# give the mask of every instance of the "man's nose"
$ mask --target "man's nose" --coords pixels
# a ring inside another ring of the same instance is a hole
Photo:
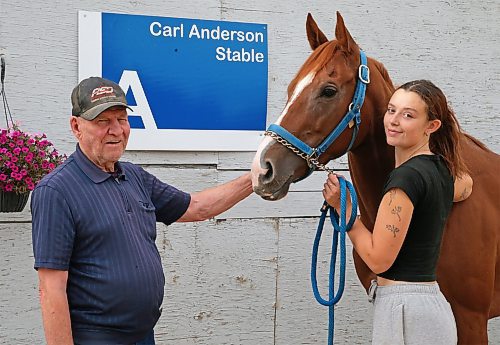
[[[122,134],[123,130],[118,120],[112,120],[110,124],[109,131],[108,129],[109,134],[115,135],[119,135]]]

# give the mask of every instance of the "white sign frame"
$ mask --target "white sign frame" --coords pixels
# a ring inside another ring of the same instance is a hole
[[[145,129],[132,128],[127,148],[128,151],[139,150],[191,151],[255,151],[264,136],[264,131],[234,130],[193,130],[161,129],[156,128],[152,115],[150,119],[144,118]],[[102,12],[78,11],[78,81],[93,76],[102,76]],[[130,116],[135,113],[128,111]],[[134,110],[135,106],[130,106]]]

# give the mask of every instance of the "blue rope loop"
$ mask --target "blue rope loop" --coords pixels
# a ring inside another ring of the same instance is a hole
[[[350,230],[356,219],[357,209],[357,197],[353,185],[343,177],[339,176],[340,190],[340,212],[338,212],[324,201],[321,211],[320,219],[314,241],[312,254],[311,273],[311,279],[313,292],[316,299],[320,304],[329,307],[329,317],[328,344],[332,345],[334,336],[334,307],[339,301],[343,294],[345,285],[346,255],[346,232]],[[329,215],[333,228],[332,248],[330,262],[328,291],[329,295],[328,300],[324,299],[319,292],[317,281],[317,262],[318,250],[322,234],[328,211],[330,211]],[[335,275],[339,236],[340,238],[340,260],[339,285],[337,291],[335,291]],[[347,189],[350,194],[352,207],[349,222],[346,223],[347,203]]]

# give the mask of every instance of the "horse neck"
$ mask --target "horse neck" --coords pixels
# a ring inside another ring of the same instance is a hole
[[[358,203],[364,224],[372,229],[382,196],[382,190],[389,173],[394,169],[394,148],[387,145],[383,123],[383,118],[390,98],[394,90],[393,84],[384,68],[376,66],[371,66],[371,83],[367,89],[364,105],[362,109],[362,121],[360,127],[360,133],[361,141],[348,154],[350,171],[358,196]]]

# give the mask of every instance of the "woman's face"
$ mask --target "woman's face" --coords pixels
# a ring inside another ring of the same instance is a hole
[[[386,136],[386,140],[389,145],[402,149],[410,149],[418,145],[422,145],[428,139],[428,135],[437,129],[433,130],[434,122],[440,120],[428,121],[427,105],[417,93],[401,89],[397,89],[390,100],[384,118],[384,125]]]

